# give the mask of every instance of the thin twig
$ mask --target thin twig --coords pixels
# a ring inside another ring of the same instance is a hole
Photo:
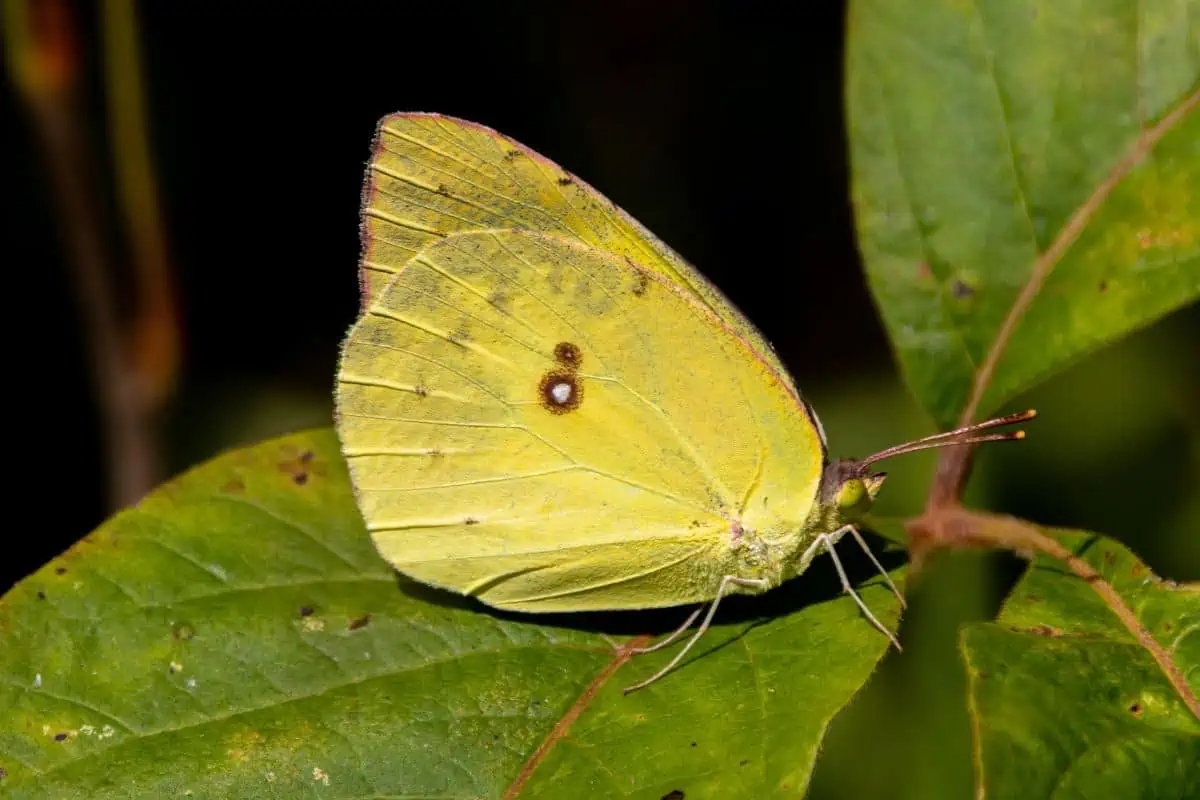
[[[80,110],[81,60],[71,8],[60,0],[35,3],[17,0],[5,4],[4,36],[15,85],[29,115],[57,201],[58,224],[67,248],[78,304],[83,316],[90,361],[106,438],[110,505],[119,508],[138,501],[157,481],[157,443],[152,422],[153,401],[129,351],[112,283],[114,272],[98,198],[97,180],[84,133],[88,128]]]

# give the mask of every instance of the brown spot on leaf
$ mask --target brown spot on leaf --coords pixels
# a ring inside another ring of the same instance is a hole
[[[1103,561],[1106,565],[1110,565],[1114,563],[1115,559],[1115,555],[1113,551],[1109,550],[1104,550],[1102,554]]]
[[[573,184],[574,182],[572,178],[568,176],[564,176],[557,179],[557,184],[560,186],[568,186]]]
[[[179,623],[174,626],[172,630],[172,635],[175,640],[186,641],[193,639],[195,635],[195,630],[189,623]]]
[[[1098,291],[1102,293],[1106,292],[1108,288],[1108,282],[1105,280],[1101,280],[1098,285]]]
[[[425,398],[429,395],[429,391],[428,387],[418,384],[413,389],[414,394],[420,398]]]
[[[921,280],[927,280],[932,278],[932,271],[927,262],[919,262],[917,269],[917,277]]]
[[[309,617],[314,613],[315,609],[311,606],[302,606],[299,610],[299,615],[302,617]]]
[[[1052,626],[1043,624],[1039,624],[1025,630],[1028,632],[1039,636],[1058,637],[1064,635],[1062,630]]]
[[[222,492],[229,494],[241,494],[245,492],[245,483],[239,475],[228,480],[222,487]]]
[[[749,763],[749,759],[744,759],[739,762],[739,766],[745,766]]]
[[[62,566],[60,566],[55,569],[55,575],[63,575],[67,573],[68,569]]]
[[[55,734],[53,738],[56,742],[60,742],[64,741],[68,738],[68,734],[65,732],[60,732]]]
[[[582,360],[582,355],[578,346],[570,342],[564,341],[557,344],[554,349],[554,355],[556,360],[565,367],[573,371],[578,369]]]
[[[314,452],[306,450],[293,457],[280,462],[278,466],[280,470],[290,475],[294,483],[299,486],[307,485],[312,475],[324,475],[324,468],[315,461]]]
[[[683,790],[675,789],[663,795],[662,800],[685,800],[685,794]]]
[[[1140,577],[1146,573],[1146,569],[1143,564],[1138,563],[1134,563],[1131,567],[1130,572],[1133,577]]]
[[[443,183],[439,183],[436,188],[436,193],[443,196],[449,196],[449,190],[447,186]]]
[[[36,594],[37,599],[42,600],[46,600],[46,593],[42,590],[38,590]]]
[[[518,149],[510,149],[505,153],[504,158],[507,161],[511,161],[522,156],[522,152]]]
[[[370,614],[364,614],[360,616],[352,619],[348,622],[348,630],[357,630],[367,626],[370,621]]]
[[[951,292],[953,296],[960,299],[964,299],[972,296],[976,292],[973,288],[959,279],[955,279],[951,284]]]
[[[4,767],[0,767],[0,781],[3,781],[8,775],[7,771]]]
[[[543,376],[538,387],[538,394],[543,408],[554,414],[564,414],[575,409],[580,405],[582,398],[582,387],[573,372],[552,371]]]
[[[1140,718],[1143,714],[1144,710],[1143,706],[1137,702],[1133,702],[1128,708],[1129,712],[1136,718]]]
[[[480,520],[474,517],[467,517],[463,520],[464,524],[469,526],[479,524]]]

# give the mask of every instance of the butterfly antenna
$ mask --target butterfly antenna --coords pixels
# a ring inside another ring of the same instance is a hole
[[[1008,441],[1024,439],[1025,435],[1023,430],[1001,433],[980,434],[982,431],[1014,424],[1034,418],[1037,412],[1032,409],[991,419],[945,432],[924,437],[880,451],[857,462],[860,467],[865,467],[873,463],[898,455],[921,450],[941,447],[973,444],[992,441]]]

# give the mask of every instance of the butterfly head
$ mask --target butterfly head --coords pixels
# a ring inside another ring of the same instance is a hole
[[[886,473],[870,471],[869,465],[855,459],[839,459],[831,464],[826,471],[823,479],[822,496],[826,504],[831,506],[840,522],[849,522],[858,519],[869,511],[886,478]]]
[[[854,521],[869,511],[886,477],[886,473],[873,471],[873,465],[887,458],[919,450],[942,447],[975,444],[983,442],[1018,440],[1024,437],[1023,431],[992,433],[991,429],[1010,425],[1032,419],[1037,413],[1031,410],[988,420],[919,439],[889,448],[862,459],[839,459],[827,465],[822,478],[820,496],[825,513],[832,512],[839,524]]]

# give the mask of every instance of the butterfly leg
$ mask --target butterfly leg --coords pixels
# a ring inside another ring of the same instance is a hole
[[[693,611],[679,628],[662,640],[650,646],[637,648],[633,648],[629,651],[634,654],[641,654],[653,652],[667,646],[678,639],[695,621],[704,609],[704,606],[700,606]]]
[[[852,587],[833,545],[834,534],[821,534],[814,543],[813,548],[822,543],[834,563],[842,584],[843,590],[851,596],[864,614],[876,627],[888,637],[897,650],[903,650],[894,634],[876,618]],[[838,534],[842,529],[833,533]],[[852,526],[846,526],[852,530]]]
[[[887,583],[900,603],[901,608],[907,608],[907,604],[904,598],[895,585],[887,572],[876,558],[855,526],[851,525],[847,525],[848,532],[852,535],[860,547],[866,554],[873,564],[884,578]]]
[[[671,671],[709,628],[718,606],[721,600],[731,586],[743,586],[756,588],[763,590],[769,588],[769,583],[764,579],[748,579],[726,574],[722,579],[718,587],[717,593],[697,631],[680,651],[670,662],[651,677],[637,684],[627,687],[623,690],[625,694],[644,687],[652,683]],[[689,624],[695,616],[689,619]]]

